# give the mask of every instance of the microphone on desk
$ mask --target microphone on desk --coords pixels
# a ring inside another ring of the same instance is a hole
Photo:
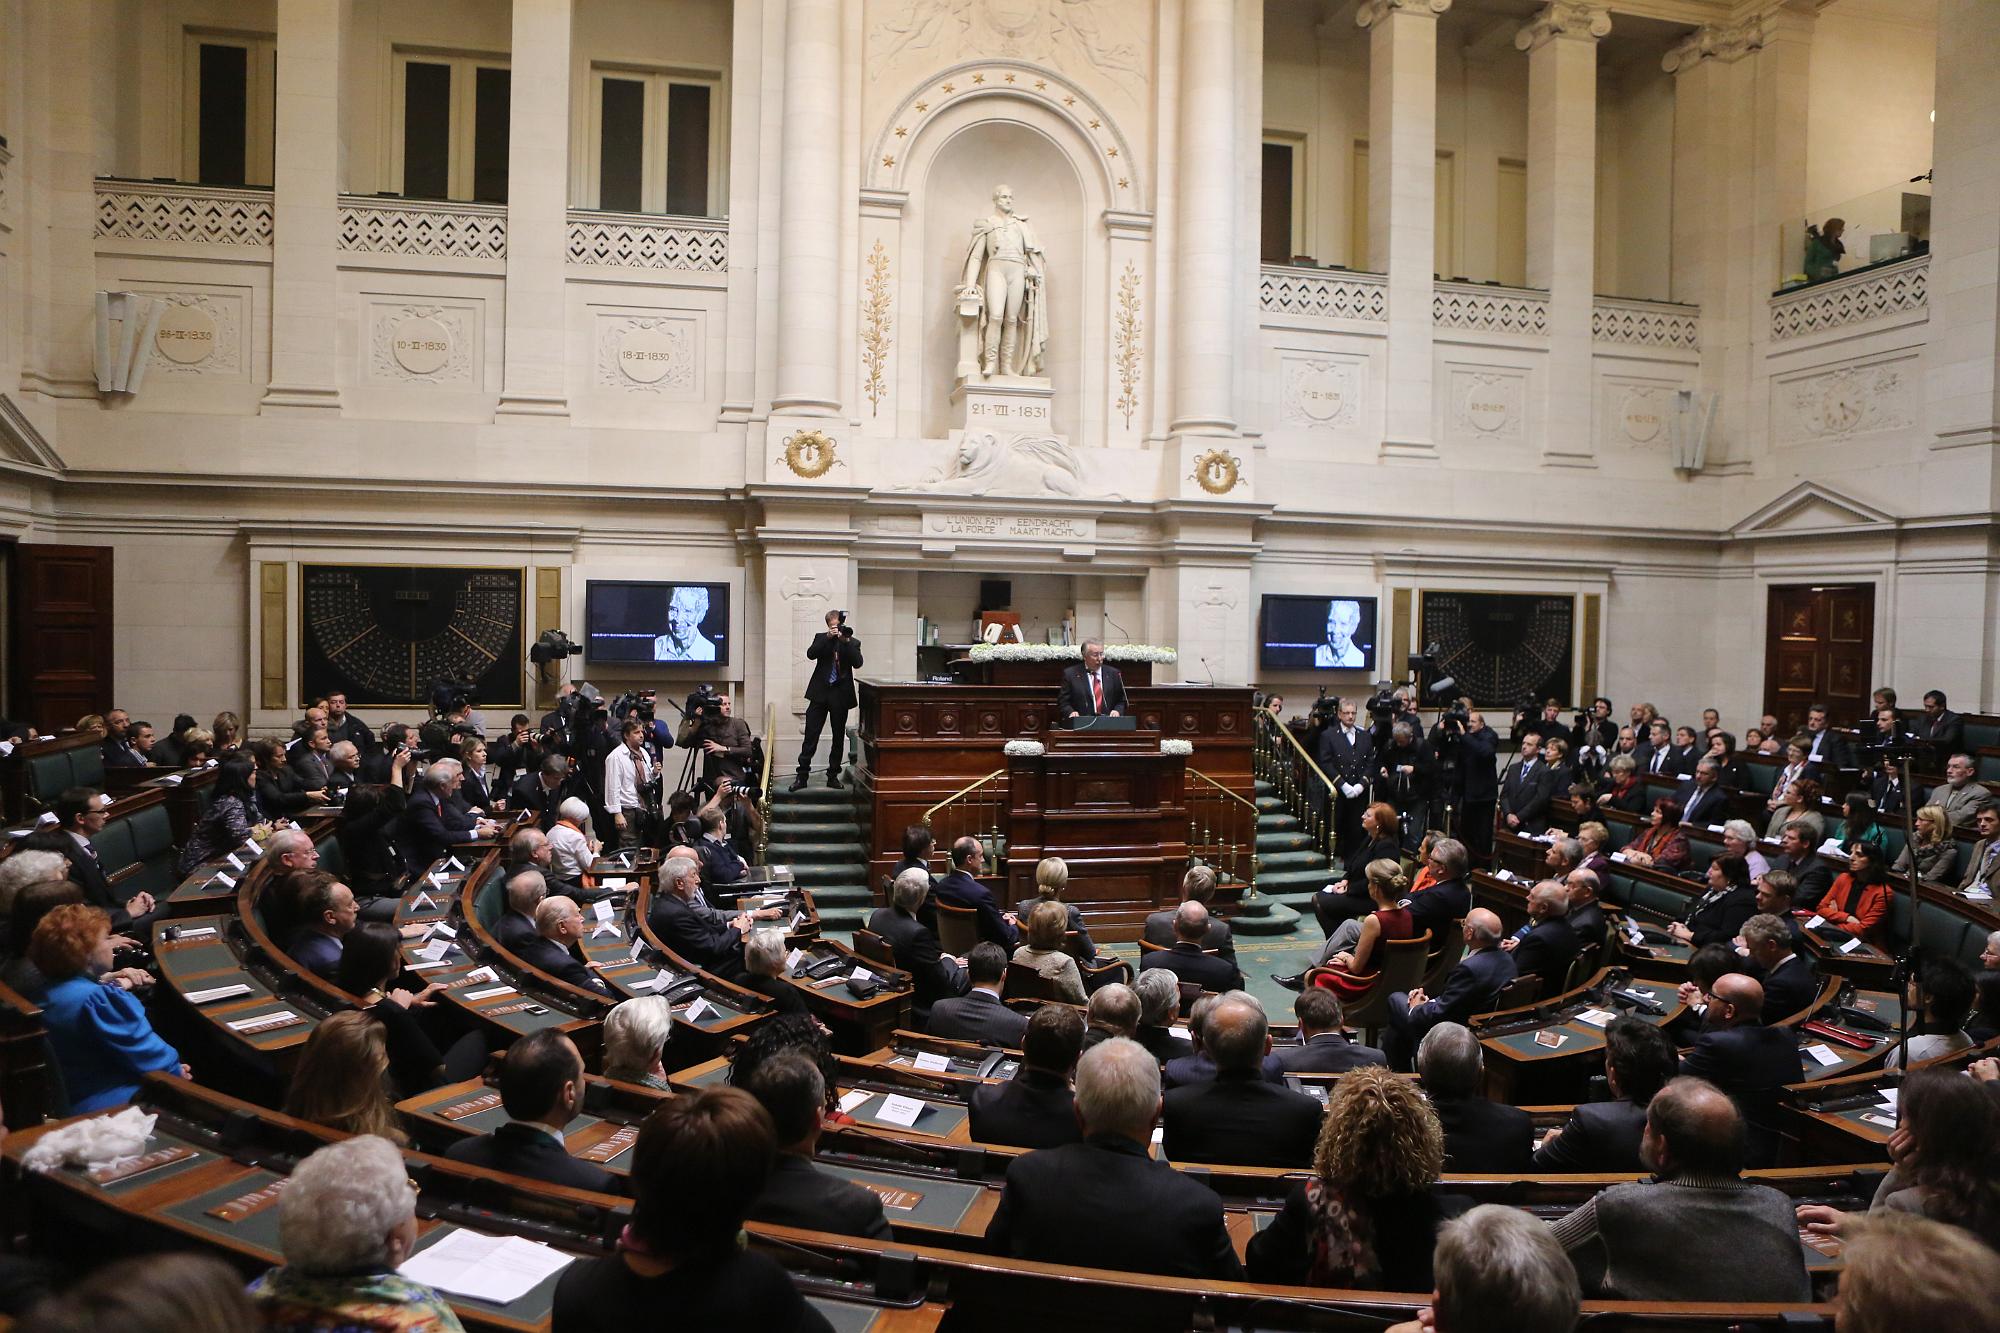
[[[1111,618],[1107,611],[1104,618],[1106,624],[1117,631],[1128,643],[1130,640],[1130,636],[1128,631],[1126,631]]]
[[[1205,655],[1197,657],[1208,673],[1209,678],[1208,683],[1213,687],[1216,683],[1213,670],[1207,661]]]

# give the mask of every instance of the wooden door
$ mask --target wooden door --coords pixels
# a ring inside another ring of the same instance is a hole
[[[1778,717],[1780,738],[1802,731],[1809,706],[1816,701],[1828,705],[1831,725],[1853,727],[1870,703],[1873,638],[1874,585],[1855,585],[1782,585],[1769,588],[1766,639],[1766,685],[1763,710]]]
[[[113,564],[111,548],[22,543],[13,548],[12,624],[14,715],[46,731],[74,724],[81,715],[103,712],[112,705]]]

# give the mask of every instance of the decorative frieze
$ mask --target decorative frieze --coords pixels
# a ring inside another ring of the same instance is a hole
[[[506,258],[506,219],[504,209],[493,206],[408,200],[386,202],[364,197],[341,198],[337,245],[341,251],[427,258],[502,261]]]
[[[724,219],[666,217],[574,209],[568,216],[566,252],[568,263],[579,266],[720,273],[728,271],[728,222]]]
[[[1770,299],[1770,342],[1777,343],[1886,316],[1927,308],[1928,255],[1922,255],[1892,266],[1818,284]]]
[[[1387,281],[1385,275],[1348,271],[1327,271],[1281,266],[1264,266],[1260,271],[1259,296],[1260,310],[1268,314],[1282,314],[1374,322],[1387,322]]]
[[[229,189],[189,185],[168,186],[100,180],[96,184],[97,211],[95,237],[167,243],[268,248],[272,245],[273,215],[271,192],[267,189]]]
[[[1595,342],[1692,351],[1699,349],[1699,308],[1685,305],[1599,297],[1594,303],[1592,315],[1592,335]]]
[[[1435,286],[1433,298],[1433,324],[1439,328],[1545,336],[1548,332],[1548,298],[1545,292],[1457,283],[1440,283]]]

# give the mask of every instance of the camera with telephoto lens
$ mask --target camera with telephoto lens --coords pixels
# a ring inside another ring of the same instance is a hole
[[[1462,733],[1469,724],[1469,709],[1462,704],[1455,703],[1439,715],[1439,725],[1446,733]]]
[[[1392,720],[1402,712],[1401,704],[1392,687],[1384,686],[1368,699],[1364,706],[1367,712],[1378,721]]]
[[[549,630],[542,633],[531,647],[529,653],[530,662],[537,666],[552,662],[558,662],[583,652],[583,647],[571,642],[562,630]]]
[[[635,717],[649,724],[655,720],[656,690],[629,691],[616,698],[610,708],[611,716],[621,723],[629,717]]]
[[[723,703],[722,697],[709,685],[705,683],[700,685],[685,698],[684,714],[689,717],[706,719],[720,716]]]

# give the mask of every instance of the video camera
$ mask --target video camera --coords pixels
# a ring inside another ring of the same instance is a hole
[[[529,662],[538,666],[553,662],[560,662],[571,656],[582,654],[583,646],[572,643],[562,630],[549,630],[542,633],[531,647],[529,653]]]
[[[612,718],[621,723],[629,717],[633,716],[650,725],[655,719],[657,693],[653,690],[629,691],[619,696],[611,703],[609,710]]]
[[[700,685],[686,697],[683,713],[690,719],[697,718],[706,719],[712,717],[720,717],[723,704],[722,696],[705,683]]]
[[[438,677],[430,685],[430,704],[432,713],[437,716],[446,716],[464,709],[477,706],[478,702],[475,684],[470,677],[462,676],[455,679]]]

